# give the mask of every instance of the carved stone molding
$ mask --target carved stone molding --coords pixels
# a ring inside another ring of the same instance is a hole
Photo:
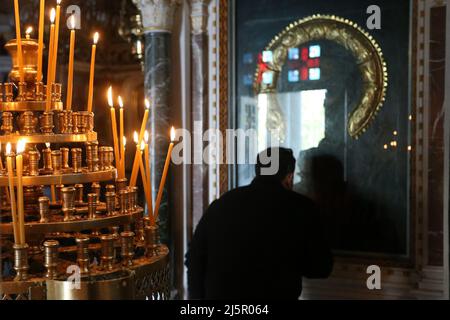
[[[133,0],[133,3],[138,7],[141,12],[144,29],[144,33],[153,32],[164,32],[171,33],[173,28],[176,9],[182,2],[179,0]]]
[[[207,33],[208,19],[208,8],[209,0],[191,0],[191,34],[202,34]]]

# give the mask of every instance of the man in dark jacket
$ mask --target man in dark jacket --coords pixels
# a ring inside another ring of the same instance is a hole
[[[258,156],[255,179],[251,185],[228,192],[209,207],[200,222],[193,237],[187,257],[189,298],[214,300],[231,299],[298,299],[302,291],[302,277],[313,278],[326,278],[331,274],[333,264],[331,252],[324,235],[318,214],[312,201],[292,191],[295,166],[295,159],[291,150],[280,148],[272,148],[264,153],[271,159],[278,154],[279,164],[277,173],[273,175],[263,175],[270,164],[263,165],[262,154]]]

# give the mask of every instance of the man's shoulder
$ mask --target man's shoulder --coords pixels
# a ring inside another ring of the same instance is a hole
[[[287,193],[288,196],[291,201],[300,202],[306,206],[314,207],[315,205],[313,201],[309,198],[297,192],[289,190]]]
[[[220,201],[225,201],[231,198],[241,197],[250,191],[250,186],[242,186],[244,187],[239,187],[232,190],[228,191],[221,196],[219,200]]]

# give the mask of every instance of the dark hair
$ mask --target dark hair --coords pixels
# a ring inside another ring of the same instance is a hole
[[[272,153],[278,153],[279,157],[279,165],[278,170],[275,175],[269,176],[279,181],[281,181],[289,174],[293,173],[295,170],[296,161],[293,154],[293,150],[285,148],[269,148],[258,155],[257,159],[257,163],[255,167],[256,176],[258,177],[262,176],[261,169],[264,168],[270,168],[272,163],[264,164],[261,161],[261,157],[265,158],[272,157]]]

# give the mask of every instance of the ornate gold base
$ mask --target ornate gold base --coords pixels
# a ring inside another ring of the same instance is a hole
[[[118,267],[110,272],[97,272],[93,273],[88,277],[82,278],[78,287],[76,281],[47,280],[43,278],[27,280],[22,282],[12,281],[8,281],[0,282],[0,300],[168,300],[170,297],[170,282],[169,251],[166,246],[160,246],[159,251],[159,255],[151,258],[143,258],[135,260],[132,267],[122,269]]]

